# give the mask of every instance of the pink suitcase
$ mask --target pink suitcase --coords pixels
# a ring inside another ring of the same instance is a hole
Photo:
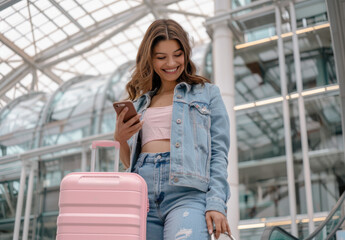
[[[89,240],[108,240],[112,239],[125,240],[146,240],[146,221],[148,208],[147,187],[146,183],[140,175],[132,173],[121,173],[117,172],[119,163],[119,143],[112,141],[96,141],[92,143],[92,151],[91,172],[76,172],[66,175],[63,179],[60,186],[59,207],[59,215],[57,221],[57,240],[74,240],[78,239]],[[115,172],[94,172],[95,160],[97,146],[108,147],[115,147]]]

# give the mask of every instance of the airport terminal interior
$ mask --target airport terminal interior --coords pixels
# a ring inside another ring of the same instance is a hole
[[[112,102],[127,98],[125,88],[135,65],[136,54],[144,33],[152,21],[159,18],[170,18],[179,22],[189,34],[192,49],[192,59],[197,66],[198,74],[208,78],[215,84],[225,84],[215,77],[215,64],[223,58],[215,51],[217,24],[225,26],[231,37],[224,51],[232,50],[231,61],[227,63],[234,70],[225,81],[233,81],[232,96],[223,98],[234,102],[229,112],[235,121],[231,133],[236,138],[232,148],[235,158],[228,163],[236,162],[237,184],[232,195],[238,198],[229,209],[237,212],[230,225],[238,239],[247,240],[261,239],[265,229],[277,226],[300,239],[305,239],[315,230],[320,228],[316,239],[324,239],[344,217],[344,205],[341,196],[345,189],[345,168],[341,89],[337,68],[336,50],[332,36],[328,0],[109,0],[0,0],[0,228],[0,239],[55,239],[60,180],[69,172],[90,170],[90,142],[104,138],[112,141],[116,118]],[[113,149],[100,149],[95,171],[112,171],[114,154]],[[120,171],[125,171],[121,164]]]

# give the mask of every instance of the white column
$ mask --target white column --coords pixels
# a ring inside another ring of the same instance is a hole
[[[297,88],[298,96],[299,94],[298,101],[299,115],[301,138],[302,148],[303,164],[304,178],[306,195],[307,211],[309,222],[308,224],[309,228],[309,234],[314,231],[313,212],[312,192],[311,185],[310,165],[308,153],[309,149],[307,138],[307,134],[306,119],[305,112],[304,99],[302,95],[303,88],[301,72],[301,66],[300,55],[299,51],[298,38],[296,32],[296,18],[294,4],[292,1],[289,2],[290,8],[291,24],[293,36],[292,35],[293,45],[294,60],[295,66],[295,71]]]
[[[25,186],[26,178],[26,169],[25,164],[26,163],[22,162],[22,166],[20,180],[19,190],[16,208],[15,224],[14,227],[13,240],[17,240],[19,239],[19,235],[21,222],[22,210],[24,195]]]
[[[213,25],[213,67],[215,83],[219,86],[226,107],[230,118],[230,150],[228,158],[229,159],[228,172],[228,180],[231,192],[231,197],[228,203],[228,214],[227,214],[229,223],[232,233],[236,239],[239,239],[239,233],[238,229],[239,219],[239,195],[238,172],[237,140],[236,125],[236,114],[234,110],[235,102],[235,95],[233,63],[234,54],[233,51],[233,43],[232,34],[225,21]],[[215,0],[215,15],[220,14],[226,11],[230,10],[230,0]]]
[[[32,162],[29,176],[28,186],[26,203],[24,221],[23,236],[22,240],[27,240],[28,238],[29,227],[31,211],[32,197],[33,193],[34,177],[36,162]]]
[[[285,146],[286,155],[287,175],[288,183],[289,203],[291,222],[291,232],[294,236],[298,237],[298,233],[296,221],[296,214],[297,216],[296,208],[295,185],[294,168],[293,159],[292,142],[291,135],[290,114],[288,102],[286,98],[288,93],[287,88],[286,72],[285,61],[285,57],[283,45],[283,40],[281,34],[281,14],[280,9],[278,4],[275,7],[276,28],[278,39],[278,45],[279,65],[280,73],[281,89],[281,93],[283,97],[283,110],[284,124]]]

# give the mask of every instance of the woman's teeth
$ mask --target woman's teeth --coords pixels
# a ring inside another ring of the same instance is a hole
[[[175,72],[177,69],[176,67],[175,69],[171,69],[169,70],[165,69],[164,71],[168,72],[169,73]]]

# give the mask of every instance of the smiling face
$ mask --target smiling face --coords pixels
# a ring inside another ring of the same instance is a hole
[[[176,83],[176,81],[180,76],[184,70],[184,53],[178,41],[176,40],[163,40],[158,42],[155,46],[153,50],[153,66],[154,70],[159,76],[163,85],[165,84]]]

